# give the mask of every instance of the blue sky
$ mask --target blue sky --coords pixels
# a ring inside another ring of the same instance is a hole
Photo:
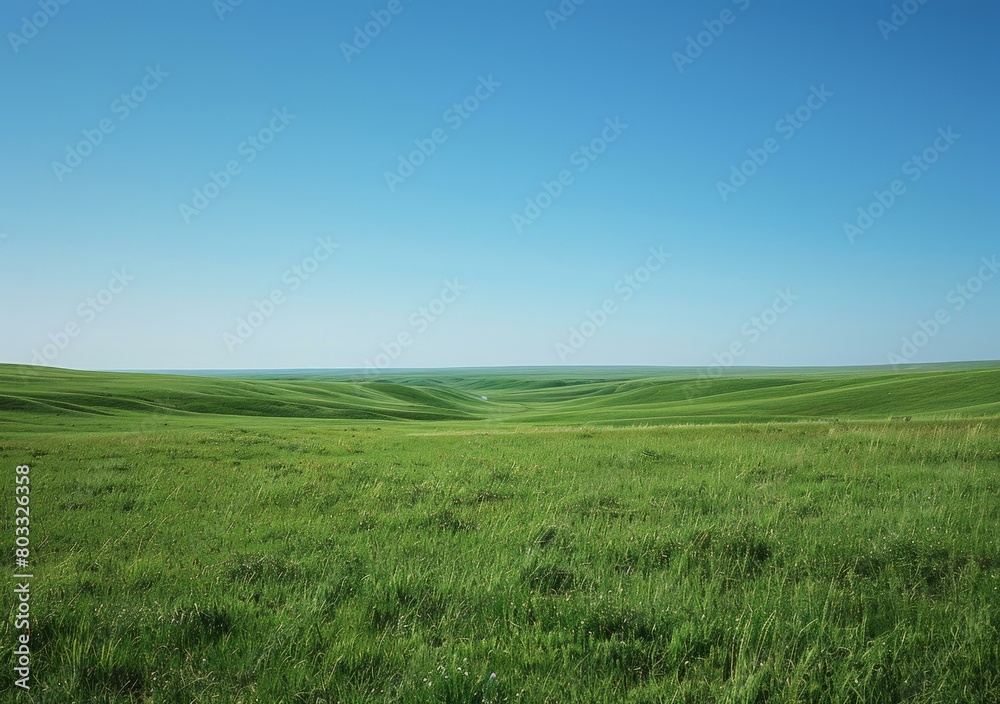
[[[100,3],[12,0],[0,10],[0,91],[0,286],[5,300],[0,361],[95,369],[318,368],[627,364],[692,366],[877,364],[998,358],[1000,279],[990,263],[997,252],[998,5],[991,2],[770,2],[476,2],[401,0],[266,3],[259,0]]]

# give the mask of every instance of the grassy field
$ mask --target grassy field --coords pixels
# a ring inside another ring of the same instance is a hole
[[[215,377],[86,373],[0,365],[0,454],[11,482],[3,524],[13,546],[14,466],[31,464],[32,693],[15,695],[13,668],[0,667],[0,701],[71,702],[862,702],[1000,702],[1000,365],[889,369],[733,370],[712,379],[679,369],[461,370],[395,373],[374,379],[322,372]],[[16,635],[11,617],[0,624],[0,647],[8,664]],[[16,608],[11,587],[0,598],[7,614]]]

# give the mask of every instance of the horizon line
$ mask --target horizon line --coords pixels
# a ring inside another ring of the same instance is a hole
[[[549,365],[494,365],[426,367],[406,367],[379,369],[359,367],[288,367],[204,368],[133,368],[129,369],[113,368],[104,369],[61,367],[0,362],[0,366],[25,367],[62,371],[106,373],[158,374],[265,373],[293,373],[316,372],[356,373],[373,377],[390,374],[425,372],[521,370],[570,371],[593,370],[671,370],[682,371],[719,370],[724,373],[741,370],[848,370],[852,369],[885,370],[912,370],[922,368],[961,365],[1000,365],[1000,359],[979,359],[914,363],[902,365],[882,364],[852,364],[844,365],[822,364],[774,365],[659,365],[637,364]]]

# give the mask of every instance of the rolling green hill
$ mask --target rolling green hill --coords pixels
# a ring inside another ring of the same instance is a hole
[[[691,369],[622,368],[403,370],[366,378],[335,371],[176,374],[100,373],[0,365],[0,459],[10,478],[8,502],[30,500],[30,518],[5,511],[8,547],[19,537],[31,572],[31,702],[304,702],[588,702],[817,702],[983,703],[1000,701],[1000,500],[1000,363],[888,369],[729,369],[710,379]],[[11,587],[0,593],[0,610],[15,614],[21,599]],[[15,618],[0,619],[0,643],[16,643]],[[14,667],[0,668],[0,690],[14,692]]]
[[[347,372],[260,373],[248,377],[89,372],[7,365],[0,368],[0,421],[9,424],[54,415],[97,422],[140,415],[175,416],[201,415],[247,417],[367,420],[454,421],[487,423],[568,424],[604,424],[783,421],[817,419],[883,419],[889,417],[935,418],[996,416],[1000,411],[1000,365],[932,366],[899,372],[883,369],[809,369],[730,370],[713,378],[686,370],[576,368],[572,369],[405,371],[360,380]]]

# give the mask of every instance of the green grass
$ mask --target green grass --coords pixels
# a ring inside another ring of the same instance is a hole
[[[89,373],[0,366],[0,454],[11,478],[15,464],[31,463],[33,692],[19,700],[43,702],[970,702],[1000,702],[1000,366],[979,365],[905,370],[739,370],[700,383],[688,371],[599,369],[402,372],[367,382],[332,373],[263,374],[242,378]],[[15,634],[9,617],[0,622],[0,644],[8,661]],[[13,691],[13,670],[0,667],[0,698]],[[12,592],[3,589],[3,609],[14,611]]]

